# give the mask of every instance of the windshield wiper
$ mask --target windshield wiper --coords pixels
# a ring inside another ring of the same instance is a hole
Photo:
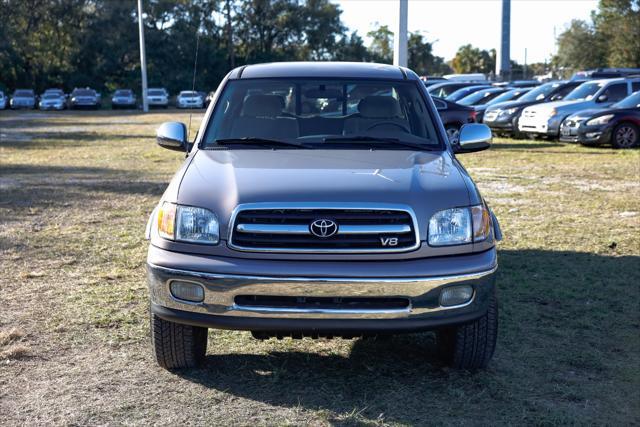
[[[296,142],[254,137],[243,137],[241,138],[235,138],[217,139],[213,142],[220,145],[234,144],[263,145],[271,145],[290,146],[300,148],[311,148],[311,147],[302,143]]]
[[[352,142],[359,143],[363,142],[384,143],[411,148],[422,151],[433,151],[436,149],[422,144],[409,142],[407,141],[403,141],[397,138],[387,137],[378,137],[362,135],[355,135],[353,136],[333,136],[324,138],[324,142]]]

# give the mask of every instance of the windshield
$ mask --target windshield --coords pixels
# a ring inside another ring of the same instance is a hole
[[[591,82],[587,82],[582,84],[569,93],[569,94],[563,99],[567,101],[574,100],[590,100],[598,91],[604,84],[602,83]]]
[[[304,143],[305,147],[316,148],[320,145],[355,145],[362,147],[375,145],[383,140],[390,146],[390,140],[413,143],[432,148],[442,148],[431,113],[416,82],[371,80],[248,79],[229,81],[218,101],[206,131],[203,148],[209,148],[224,144],[216,141],[239,139],[266,140]]]
[[[611,108],[640,108],[640,91],[638,91],[625,98],[617,103],[613,104]]]
[[[60,99],[60,95],[54,94],[47,94],[43,96],[43,99],[51,100],[52,99]]]
[[[180,91],[180,96],[185,97],[189,97],[198,96],[198,93],[193,91],[182,91],[181,93]]]
[[[469,95],[483,89],[489,88],[489,86],[471,86],[462,88],[455,91],[446,97],[445,99],[454,102],[456,102]]]
[[[521,97],[529,91],[528,89],[522,90],[524,89],[515,89],[503,93],[494,98],[487,102],[487,105],[491,105],[507,101],[519,99]]]
[[[132,95],[132,92],[129,90],[116,90],[114,95],[117,96],[128,97]]]
[[[561,83],[546,83],[530,91],[518,99],[521,101],[529,102],[544,99],[555,90],[561,86]]]
[[[33,97],[33,91],[29,90],[17,90],[14,92],[14,96],[19,97]]]
[[[473,93],[459,100],[458,103],[464,105],[470,106],[471,105],[480,105],[484,103],[483,100],[492,98],[492,96],[496,96],[497,92],[498,93],[502,91],[498,89],[489,90],[481,90]]]
[[[90,89],[76,89],[78,90],[74,90],[73,95],[76,96],[95,96],[95,91],[94,91]]]
[[[149,89],[148,91],[148,95],[155,96],[163,96],[165,95],[165,91],[161,89]]]

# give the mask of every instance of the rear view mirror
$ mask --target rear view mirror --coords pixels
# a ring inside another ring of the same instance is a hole
[[[178,122],[165,122],[156,131],[157,144],[164,148],[177,151],[186,151],[187,147],[187,130],[185,124]]]
[[[454,148],[455,153],[467,153],[481,151],[489,148],[492,138],[492,134],[490,128],[484,124],[471,123],[463,125],[460,130],[458,144]]]

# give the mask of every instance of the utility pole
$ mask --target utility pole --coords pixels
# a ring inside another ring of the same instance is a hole
[[[407,56],[408,44],[407,36],[408,16],[408,0],[398,0],[399,4],[398,27],[394,39],[394,55],[393,64],[397,66],[407,67],[408,60]]]
[[[502,0],[501,19],[501,37],[496,60],[496,76],[503,80],[508,77],[510,77],[511,72],[510,55],[510,10],[511,0]]]
[[[523,80],[526,80],[527,78],[527,48],[525,48],[524,53],[524,61],[523,76]]]
[[[142,7],[142,0],[138,0],[138,14],[139,32],[140,54],[141,69],[142,81],[142,90],[143,110],[145,113],[149,110],[148,106],[147,91],[147,83],[146,60],[145,42],[144,35],[143,16]]]
[[[227,29],[228,41],[229,63],[231,69],[235,68],[235,57],[233,39],[233,34],[231,18],[230,10],[231,8],[230,4],[231,0],[226,0],[226,9]]]

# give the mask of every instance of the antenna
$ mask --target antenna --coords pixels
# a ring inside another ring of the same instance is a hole
[[[196,45],[195,56],[193,72],[192,87],[192,92],[196,91],[195,90],[196,73],[197,69],[197,64],[199,45],[199,33],[197,30],[196,37],[197,35],[196,41]],[[189,140],[190,134],[190,130],[191,124],[192,114],[190,111],[189,117],[188,128],[187,137]]]

